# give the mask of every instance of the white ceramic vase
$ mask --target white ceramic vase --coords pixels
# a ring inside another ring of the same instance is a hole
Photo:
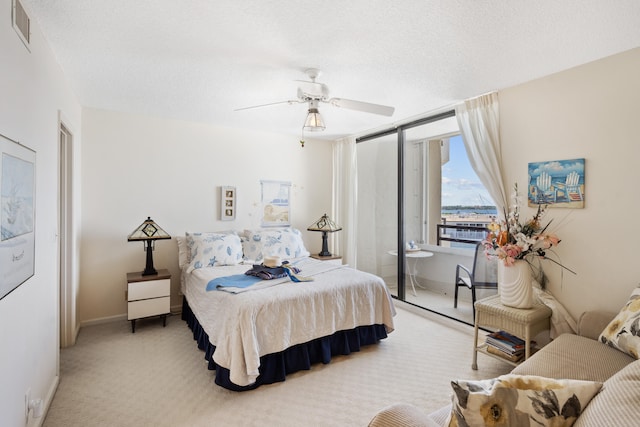
[[[516,260],[513,266],[505,266],[501,260],[498,264],[498,288],[502,305],[524,309],[533,307],[533,290],[530,266],[525,260]]]

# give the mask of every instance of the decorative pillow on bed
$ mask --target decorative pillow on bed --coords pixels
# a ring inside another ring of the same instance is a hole
[[[191,256],[190,255],[190,250],[188,246],[186,236],[176,236],[176,240],[178,245],[178,258],[179,268],[182,269],[186,267],[189,264]]]
[[[285,260],[300,257],[310,256],[310,254],[305,247],[299,230],[292,228],[283,228],[285,229],[261,230],[246,230],[242,240],[244,259],[257,263],[261,262],[265,256],[278,256]]]
[[[234,265],[239,264],[242,260],[242,246],[239,235],[233,234],[208,233],[192,233],[187,236],[187,245],[190,251],[191,260],[188,265],[187,274],[196,269],[224,265]]]
[[[623,352],[628,354],[639,360],[640,348],[640,286],[633,290],[629,299],[617,315],[602,332],[599,338],[600,341]]]
[[[494,379],[475,381],[452,381],[453,392],[452,399],[452,412],[447,425],[453,426],[571,426],[582,412],[588,403],[602,388],[602,383],[577,380],[559,380],[541,377],[509,374]]]
[[[182,269],[188,266],[191,261],[191,251],[190,246],[193,246],[192,237],[194,234],[198,235],[202,237],[206,235],[219,234],[236,234],[237,236],[237,231],[233,230],[227,230],[229,231],[208,232],[204,232],[194,233],[186,232],[184,237],[180,236],[176,236],[176,240],[178,245],[178,259],[179,267]]]

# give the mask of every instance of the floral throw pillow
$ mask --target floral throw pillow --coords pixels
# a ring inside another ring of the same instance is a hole
[[[640,348],[640,286],[633,290],[629,299],[617,315],[602,332],[599,338],[600,341],[608,345],[628,354],[639,360]]]
[[[447,425],[463,427],[480,426],[551,426],[556,427],[572,425],[590,401],[601,389],[603,383],[577,380],[559,380],[542,377],[507,374],[494,379],[475,381],[452,381],[453,392],[452,399],[452,411]]]
[[[294,228],[283,228],[285,229],[263,230],[246,230],[244,234],[242,243],[245,260],[249,260],[255,263],[261,263],[265,256],[278,256],[283,260],[287,260],[300,257],[305,257],[310,255],[309,251],[305,248],[300,231]]]
[[[233,234],[203,233],[193,233],[187,236],[187,243],[190,253],[190,261],[187,269],[187,273],[191,273],[195,269],[225,265],[234,265],[239,264],[242,260],[242,247],[239,235]]]

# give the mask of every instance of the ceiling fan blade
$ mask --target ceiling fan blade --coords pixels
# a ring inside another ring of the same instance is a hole
[[[297,100],[289,100],[287,101],[282,101],[271,103],[245,107],[234,109],[234,111],[239,111],[258,108],[266,107],[284,104],[288,104],[291,105],[303,102],[305,101]]]
[[[339,98],[332,98],[327,101],[332,105],[338,107],[344,108],[376,114],[381,115],[388,116],[392,116],[396,108],[388,106],[352,100]]]

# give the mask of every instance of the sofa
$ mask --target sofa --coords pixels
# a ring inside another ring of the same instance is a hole
[[[573,425],[577,427],[601,426],[640,426],[640,363],[634,349],[630,352],[621,351],[613,341],[627,333],[630,326],[625,327],[619,319],[620,314],[597,311],[584,312],[578,321],[578,334],[562,334],[511,371],[508,378],[537,378],[570,380],[572,384],[591,385],[592,393],[570,422],[563,419],[561,423],[550,422],[544,425]],[[369,427],[414,426],[425,426],[434,427],[447,425],[453,406],[449,405],[429,415],[416,406],[403,403],[396,403],[385,408],[378,412],[369,423]],[[487,425],[539,425],[532,421],[526,420],[515,422],[511,421],[506,423],[487,423]],[[455,415],[450,425],[485,425],[485,423],[457,422]],[[452,401],[455,406],[458,382],[452,380]],[[608,330],[613,333],[612,340],[608,340],[602,336]],[[491,386],[495,386],[495,380],[488,380]],[[636,295],[640,303],[640,287]],[[640,317],[635,317],[636,326],[638,324]]]

